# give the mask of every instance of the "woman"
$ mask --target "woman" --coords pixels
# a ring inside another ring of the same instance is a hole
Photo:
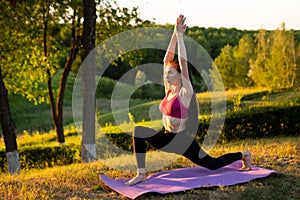
[[[163,151],[176,153],[184,156],[196,164],[212,170],[214,170],[230,164],[238,160],[242,160],[243,164],[243,171],[251,169],[251,153],[247,151],[245,152],[228,153],[217,158],[214,158],[206,154],[190,134],[189,131],[191,127],[188,122],[196,118],[196,124],[198,121],[197,111],[192,118],[190,112],[196,109],[189,109],[197,102],[189,76],[186,51],[183,39],[183,35],[187,28],[185,21],[186,18],[181,14],[177,19],[172,37],[164,59],[164,75],[165,97],[160,104],[160,110],[163,116],[162,119],[164,128],[158,132],[150,128],[139,126],[135,127],[133,134],[133,139],[134,151],[137,161],[137,175],[132,179],[125,183],[127,185],[133,185],[146,180],[145,156],[146,152],[145,147],[145,141],[147,141],[156,148]],[[178,61],[174,61],[174,54],[177,42],[178,48]],[[177,142],[173,143],[177,138]]]

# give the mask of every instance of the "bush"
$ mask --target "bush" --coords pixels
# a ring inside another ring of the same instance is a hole
[[[132,94],[132,98],[149,99],[162,99],[164,96],[164,89],[162,85],[152,83],[148,83],[140,87]]]
[[[97,85],[96,94],[96,98],[102,98],[111,99],[113,93],[116,88],[119,90],[117,90],[118,92],[117,97],[118,99],[127,98],[128,94],[128,92],[133,91],[133,86],[130,85],[125,83],[104,77],[103,78],[102,76]]]
[[[224,125],[222,131],[218,140],[219,143],[224,143],[229,141],[246,139],[253,138],[262,138],[278,136],[289,136],[298,135],[300,132],[300,106],[288,106],[286,107],[259,107],[246,110],[242,110],[237,112],[229,112],[226,117]],[[107,138],[123,150],[132,151],[132,137],[125,133],[110,133],[106,134]],[[205,137],[210,126],[219,126],[223,125],[218,123],[216,119],[216,124],[210,124],[211,119],[208,117],[204,117],[200,119],[199,124],[198,131],[196,136],[196,140],[201,143],[202,143]],[[147,150],[153,150],[153,147],[151,145],[147,145]]]
[[[228,113],[226,119],[223,130],[221,135],[220,140],[224,142],[232,140],[236,140],[248,138],[261,138],[279,136],[287,136],[298,135],[300,132],[300,106],[290,106],[284,107],[259,107],[241,111],[239,112],[232,112]]]
[[[259,107],[227,113],[224,126],[220,135],[218,142],[222,143],[234,140],[240,140],[248,138],[262,138],[278,136],[292,136],[299,135],[300,131],[300,108],[299,103],[291,106]],[[19,150],[21,167],[26,169],[35,168],[42,168],[51,167],[57,165],[65,165],[73,163],[77,163],[81,161],[80,156],[81,149],[80,145],[71,144],[69,145],[51,147],[39,147],[35,146],[29,147],[24,147]],[[126,133],[108,133],[103,136],[107,138],[113,143],[121,149],[132,152],[133,151],[132,136]],[[202,143],[207,133],[209,126],[219,126],[223,124],[217,124],[217,119],[215,124],[210,124],[211,120],[208,116],[204,116],[200,118],[198,130],[196,137],[197,142]],[[2,171],[7,171],[7,163],[5,150],[0,150],[0,167]],[[98,145],[97,147],[99,152],[103,153],[104,157],[106,152],[112,156],[112,151],[111,146]],[[155,150],[151,145],[147,143],[146,150]],[[97,141],[104,144],[106,142]],[[105,138],[99,138],[100,141]],[[114,152],[113,153],[118,154],[118,152]]]
[[[58,165],[64,165],[81,162],[80,153],[81,148],[79,145],[71,144],[70,145],[66,145],[51,147],[28,147],[19,149],[20,163],[22,169],[41,168],[52,167]],[[6,154],[5,150],[0,150],[0,167],[2,171],[7,172],[7,163]]]
[[[250,100],[256,99],[257,98],[261,98],[265,96],[267,96],[271,93],[267,90],[263,91],[262,91],[249,94],[242,96],[241,101]]]

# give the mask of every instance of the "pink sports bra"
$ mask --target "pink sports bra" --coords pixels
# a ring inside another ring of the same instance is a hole
[[[188,117],[188,109],[181,101],[179,96],[177,95],[175,95],[172,99],[168,100],[168,97],[171,92],[171,90],[170,89],[167,93],[167,94],[161,102],[159,108],[162,113],[167,116],[170,116],[176,118],[184,119]]]

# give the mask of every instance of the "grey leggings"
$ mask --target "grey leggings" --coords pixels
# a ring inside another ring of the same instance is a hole
[[[184,131],[177,133],[165,133],[164,128],[160,131],[156,131],[147,127],[137,126],[134,130],[133,135],[133,139],[134,151],[136,156],[138,168],[145,168],[146,141],[148,142],[157,149],[163,151],[177,154],[182,155],[190,160],[194,163],[200,166],[213,170],[217,169],[230,164],[238,160],[242,159],[242,152],[228,153],[216,158],[212,157],[205,153],[196,141]]]

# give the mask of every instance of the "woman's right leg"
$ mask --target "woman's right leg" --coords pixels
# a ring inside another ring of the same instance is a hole
[[[142,182],[146,180],[146,170],[145,166],[146,148],[146,141],[147,141],[156,148],[159,149],[163,147],[171,141],[173,136],[169,134],[164,134],[163,130],[161,131],[156,131],[146,127],[138,126],[134,128],[133,135],[133,140],[134,152],[136,157],[137,163],[137,175],[132,179],[125,183],[127,185],[133,185]]]
[[[137,164],[138,168],[145,168],[146,145],[146,141],[147,141],[153,146],[157,149],[160,149],[167,145],[175,136],[175,134],[166,134],[165,135],[164,130],[159,131],[153,130],[153,129],[141,126],[136,126],[133,132],[133,142],[134,152],[137,160]]]

